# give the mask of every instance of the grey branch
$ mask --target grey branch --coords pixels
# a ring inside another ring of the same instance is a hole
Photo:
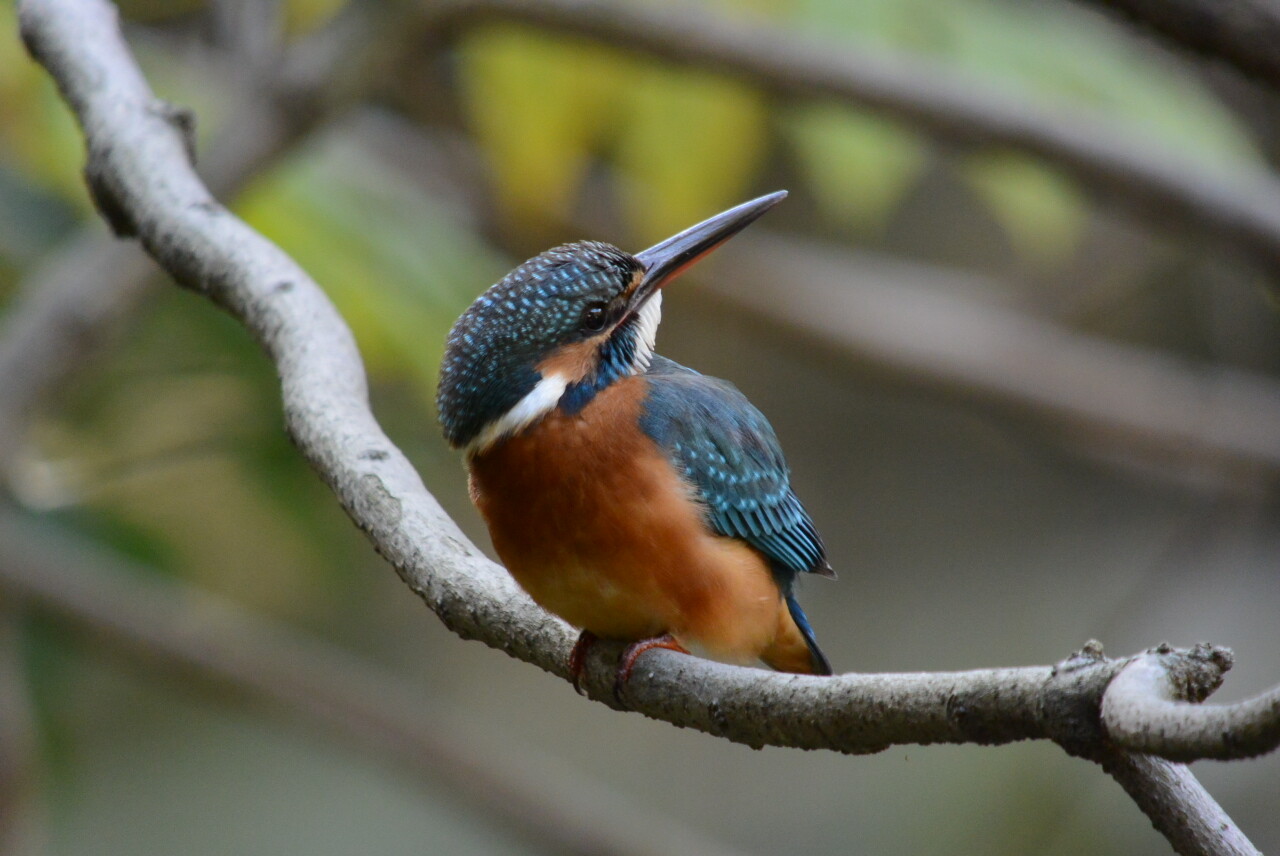
[[[1093,757],[1119,784],[1171,843],[1177,854],[1212,853],[1221,856],[1260,856],[1259,852],[1229,817],[1204,789],[1186,766],[1155,757],[1110,749]],[[1169,812],[1169,806],[1177,806],[1181,810]]]
[[[1271,481],[1280,469],[1280,384],[1267,376],[1225,366],[1201,364],[1150,348],[1108,341],[1020,311],[971,299],[953,274],[942,289],[920,285],[940,275],[926,266],[845,253],[819,243],[755,232],[752,239],[715,262],[722,275],[704,288],[715,300],[766,317],[838,348],[875,367],[890,370],[944,392],[957,392],[1042,421],[1053,429],[1100,440],[1099,447],[1132,453],[1166,473],[1251,488]]]
[[[783,96],[833,99],[878,110],[956,145],[1008,145],[1049,160],[1107,199],[1112,199],[1147,217],[1190,224],[1251,254],[1274,275],[1280,275],[1280,180],[1266,171],[1229,178],[1208,173],[1197,165],[1157,147],[1139,134],[1122,134],[1099,116],[1064,105],[1052,108],[1003,96],[949,68],[905,57],[892,60],[828,46],[801,37],[674,8],[653,9],[598,0],[447,0],[423,5],[423,26],[436,27],[487,18],[510,19],[591,38],[609,45],[733,76]]]
[[[350,332],[318,287],[291,259],[220,206],[195,176],[175,112],[157,102],[120,37],[113,8],[103,0],[27,0],[20,5],[21,31],[34,57],[49,69],[84,129],[90,158],[86,172],[97,200],[180,282],[224,306],[255,335],[280,372],[287,426],[297,444],[381,554],[451,629],[565,678],[572,633],[566,625],[537,608],[498,566],[483,557],[428,493],[415,471],[381,431],[368,408],[365,374]],[[1002,743],[1023,739],[1052,739],[1073,754],[1101,760],[1109,745],[1098,714],[1109,682],[1123,665],[1090,648],[1058,666],[981,670],[957,673],[804,677],[727,666],[664,651],[643,658],[628,686],[625,705],[649,716],[754,746],[779,745],[866,754],[900,743]],[[1145,806],[1155,823],[1184,853],[1232,853],[1221,835],[1211,844],[1187,843],[1180,830],[1199,804],[1162,802]],[[589,659],[587,688],[592,697],[613,705],[611,672],[619,647],[601,644]],[[1212,685],[1227,658],[1170,654],[1179,669],[1206,673],[1196,684]]]
[[[1213,59],[1222,61],[1280,92],[1280,7],[1272,0],[1084,0],[1093,5],[1113,11],[1150,28],[1173,43]]]
[[[340,649],[248,612],[194,586],[178,583],[77,540],[72,534],[0,509],[0,592],[8,596],[6,606],[29,605],[78,624],[110,644],[215,681],[249,697],[263,699],[429,782],[445,782],[462,801],[505,823],[532,842],[556,853],[609,856],[652,856],[683,853],[733,856],[725,847],[681,826],[674,818],[637,817],[623,799],[521,747],[506,744],[499,735],[480,734],[440,710],[428,698],[403,688],[410,683]],[[0,668],[12,650],[0,636]],[[0,726],[4,725],[8,695],[0,696]],[[0,610],[0,631],[4,628],[5,611]]]
[[[1227,760],[1251,757],[1271,751],[1280,743],[1280,687],[1238,703],[1217,705],[1197,704],[1207,694],[1168,660],[1169,648],[1161,648],[1133,658],[1114,678],[1103,699],[1102,719],[1105,729],[1116,743],[1137,752],[1155,753],[1165,758],[1187,761],[1208,758]],[[1203,656],[1222,656],[1222,652],[1204,652]]]

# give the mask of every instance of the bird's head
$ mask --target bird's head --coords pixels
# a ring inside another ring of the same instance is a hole
[[[482,294],[454,324],[447,341],[436,402],[447,441],[474,454],[532,424],[556,408],[577,411],[610,382],[647,370],[661,316],[661,288],[690,265],[744,228],[787,195],[783,190],[731,208],[634,256],[605,243],[583,242],[559,246],[523,263]]]

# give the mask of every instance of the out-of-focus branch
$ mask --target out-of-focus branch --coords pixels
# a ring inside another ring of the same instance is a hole
[[[1113,460],[1119,456],[1160,477],[1251,492],[1272,485],[1280,469],[1280,382],[1266,375],[1179,358],[1167,352],[1111,341],[976,296],[996,285],[950,269],[863,252],[849,252],[830,243],[782,235],[754,225],[750,240],[736,243],[702,263],[699,287],[686,290],[687,299],[712,302],[716,311],[738,313],[809,338],[879,375],[971,401],[976,398]],[[472,217],[481,217],[479,167],[464,146],[448,144],[412,123],[381,117],[375,122],[356,123],[360,144]],[[601,238],[595,227],[581,223],[582,237]]]
[[[612,46],[741,78],[763,89],[789,97],[827,98],[869,107],[916,126],[939,138],[959,145],[988,144],[1010,146],[1047,159],[1098,193],[1150,218],[1189,224],[1249,253],[1280,277],[1280,179],[1265,171],[1231,177],[1213,174],[1136,134],[1123,134],[1098,116],[1066,106],[1051,108],[1007,97],[949,68],[906,57],[890,59],[676,7],[655,8],[596,0],[443,0],[422,5],[423,27],[457,26],[487,19],[511,20],[590,38]]]
[[[1208,694],[1193,686],[1188,687],[1164,659],[1170,650],[1160,648],[1134,658],[1116,675],[1103,700],[1102,719],[1105,728],[1115,742],[1138,752],[1156,751],[1163,757],[1175,760],[1215,759],[1226,760],[1251,757],[1272,751],[1280,744],[1280,686],[1247,700],[1229,704],[1191,704],[1187,699],[1198,700]],[[1223,656],[1219,650],[1205,656]]]
[[[13,303],[0,324],[0,494],[5,483],[20,491],[17,457],[26,438],[28,423],[44,395],[77,368],[114,325],[135,307],[157,270],[154,262],[133,244],[115,240],[96,222],[81,229],[25,278]],[[232,118],[210,144],[208,156],[201,159],[201,173],[211,190],[228,196],[294,146],[299,140],[353,102],[385,73],[379,37],[395,23],[384,14],[372,11],[368,4],[352,4],[348,11],[287,51],[273,77],[242,81],[245,87],[233,97]]]
[[[1227,64],[1242,72],[1280,90],[1280,7],[1273,0],[1083,0],[1088,3],[1117,13],[1154,31],[1174,44]]]
[[[428,781],[448,783],[449,791],[486,816],[500,819],[530,841],[556,853],[625,856],[689,853],[729,856],[729,850],[686,829],[672,819],[638,817],[621,798],[544,758],[452,720],[426,697],[402,690],[406,682],[343,650],[253,614],[193,586],[177,583],[75,540],[73,533],[46,527],[31,518],[0,510],[0,590],[9,600],[28,603],[80,625],[107,642],[188,671],[294,713]]]
[[[1009,308],[983,303],[951,289],[928,287],[912,280],[929,280],[931,272],[918,265],[843,252],[819,243],[754,232],[753,237],[714,261],[718,275],[703,287],[716,300],[784,324],[850,354],[871,367],[909,377],[913,383],[984,400],[1017,413],[1045,419],[1053,428],[1103,441],[1104,447],[1131,452],[1162,471],[1254,488],[1273,481],[1280,468],[1280,383],[1261,375],[1222,366],[1198,365],[1152,349],[1103,340]]]
[[[85,132],[90,157],[86,172],[94,195],[122,232],[136,234],[148,251],[180,282],[224,306],[256,336],[280,373],[286,422],[294,441],[384,557],[451,629],[566,678],[572,634],[567,626],[538,609],[500,568],[482,556],[432,498],[408,462],[383,433],[368,408],[365,373],[351,333],[317,285],[288,256],[217,204],[191,168],[182,130],[171,110],[155,99],[117,30],[114,9],[103,0],[26,0],[19,5],[22,32],[32,54],[51,72]],[[1098,714],[1107,685],[1122,663],[1104,658],[1095,647],[1055,667],[980,670],[958,673],[847,675],[830,678],[786,675],[728,666],[668,652],[645,655],[628,685],[624,703],[614,698],[611,677],[620,646],[601,644],[588,657],[586,688],[594,699],[754,746],[773,745],[872,753],[898,743],[1000,743],[1029,738],[1052,739],[1073,754],[1096,758],[1109,745]],[[1174,840],[1187,814],[1203,810],[1191,801],[1143,805],[1155,825]],[[1210,673],[1196,685],[1208,685],[1225,658],[1168,655],[1178,669]],[[1228,852],[1220,837],[1186,853]]]

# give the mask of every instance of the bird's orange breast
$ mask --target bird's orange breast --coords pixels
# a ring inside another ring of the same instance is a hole
[[[648,383],[638,375],[607,386],[577,415],[554,411],[537,424],[471,458],[471,496],[487,522],[497,552],[517,581],[544,607],[577,626],[603,637],[634,640],[667,633],[724,658],[747,661],[796,632],[763,556],[741,541],[716,535],[707,527],[703,510],[660,448],[638,427]]]

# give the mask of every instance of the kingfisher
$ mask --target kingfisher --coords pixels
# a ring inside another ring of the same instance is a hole
[[[447,339],[436,401],[445,439],[466,455],[471,498],[488,526],[494,548],[513,577],[535,602],[581,630],[567,666],[578,690],[589,650],[601,638],[629,642],[620,659],[614,683],[619,698],[639,655],[658,647],[739,663],[762,662],[778,671],[829,676],[833,672],[796,597],[797,578],[805,572],[834,578],[814,522],[790,486],[789,471],[773,428],[733,384],[701,374],[654,353],[664,285],[786,197],[782,190],[729,209],[633,256],[610,244],[588,241],[557,246],[521,264],[487,290],[457,319]]]

